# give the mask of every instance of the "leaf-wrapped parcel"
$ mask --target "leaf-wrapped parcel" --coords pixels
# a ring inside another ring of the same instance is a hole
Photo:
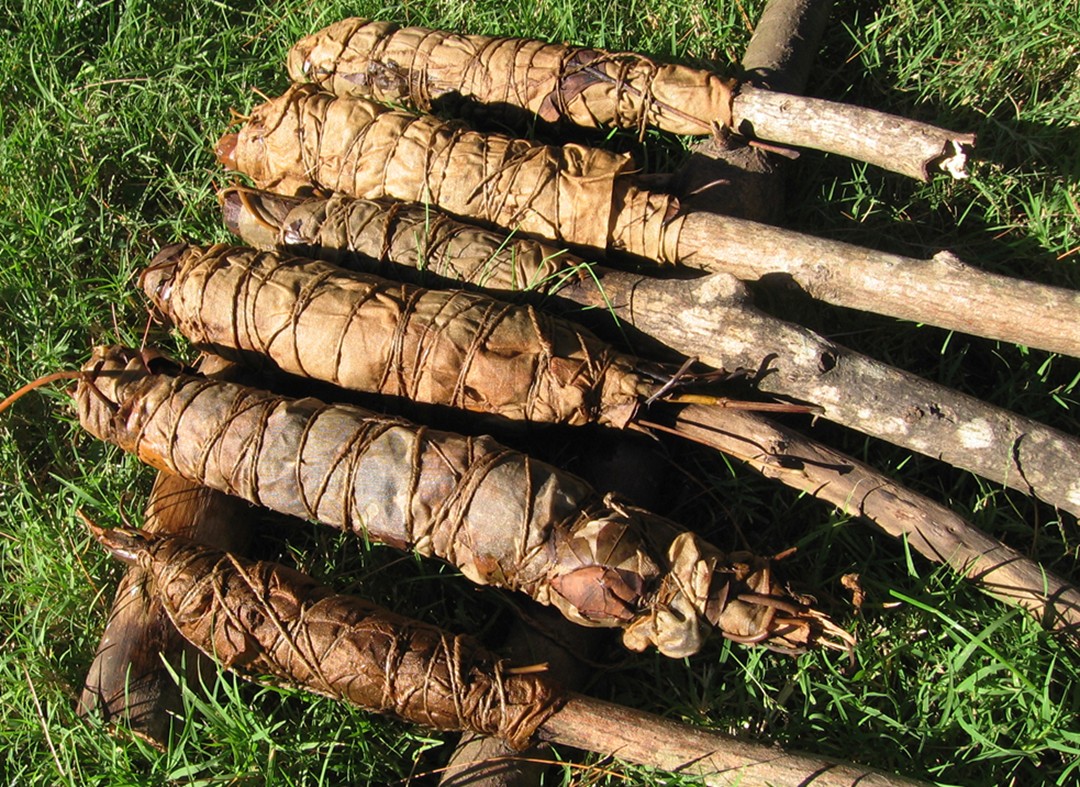
[[[609,248],[648,259],[677,262],[679,232],[685,217],[678,214],[678,200],[670,195],[636,188],[626,176],[635,167],[629,156],[575,144],[552,146],[495,134],[483,134],[427,116],[392,109],[365,99],[337,97],[310,84],[293,86],[284,94],[255,108],[238,134],[225,134],[216,146],[219,159],[228,167],[250,176],[258,187],[287,194],[309,193],[314,188],[367,199],[391,198],[403,201],[436,205],[452,215],[545,239],[602,250]]]
[[[360,536],[447,560],[472,581],[520,591],[583,625],[622,628],[624,644],[637,651],[653,645],[667,655],[682,657],[698,651],[705,632],[712,627],[738,642],[760,642],[788,651],[816,642],[835,645],[851,640],[824,616],[793,600],[775,579],[770,561],[744,553],[725,554],[666,519],[600,496],[582,480],[483,437],[462,437],[346,406],[286,398],[263,391],[183,374],[169,368],[153,374],[137,352],[102,346],[89,359],[75,393],[80,423],[91,433],[116,444],[154,466],[275,510],[355,532]]]
[[[159,255],[143,277],[144,288],[155,304],[193,343],[239,360],[265,356],[286,372],[330,382],[344,388],[468,410],[518,421],[575,425],[598,422],[624,428],[642,402],[662,386],[640,371],[649,365],[620,352],[582,328],[524,304],[511,304],[477,292],[429,289],[282,253],[218,244],[206,250],[195,246],[171,247]]]
[[[311,81],[337,94],[369,97],[385,103],[406,103],[428,112],[444,101],[462,98],[482,105],[491,113],[528,113],[550,122],[562,120],[587,128],[616,127],[644,130],[648,125],[679,134],[705,135],[731,123],[734,82],[710,71],[679,65],[657,63],[645,56],[522,39],[460,34],[351,17],[302,39],[289,51],[288,70],[294,82]]]
[[[473,639],[412,620],[355,597],[340,595],[288,566],[262,561],[256,562],[182,538],[123,529],[94,531],[99,540],[118,557],[143,569],[151,578],[157,599],[180,634],[211,659],[249,678],[303,689],[439,730],[468,730],[503,738],[519,749],[528,745],[538,727],[560,707],[564,692],[544,673],[520,674]]]
[[[361,269],[399,279],[405,277],[422,284],[433,282],[470,285],[495,294],[532,290],[546,292],[556,289],[568,279],[584,276],[585,261],[567,251],[533,239],[514,236],[458,221],[432,206],[389,200],[356,199],[339,193],[326,198],[298,198],[234,186],[221,192],[224,222],[249,245],[266,250],[281,248],[302,256],[325,260],[347,268],[356,268],[359,257],[365,261]]]

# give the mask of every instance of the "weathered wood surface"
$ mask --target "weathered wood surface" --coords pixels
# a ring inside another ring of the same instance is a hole
[[[879,251],[733,217],[698,211],[688,214],[678,239],[680,262],[693,267],[730,274],[743,281],[792,282],[813,298],[841,306],[936,326],[968,334],[1080,357],[1080,292],[987,272],[967,264],[945,251],[925,260]]]
[[[700,777],[706,785],[810,785],[817,787],[896,787],[919,784],[907,778],[878,772],[855,765],[778,749],[678,723],[618,705],[576,695],[540,727],[541,736],[563,745],[609,754],[621,760]]]
[[[1080,514],[1080,480],[1061,469],[1080,466],[1080,442],[1073,436],[855,352],[827,340],[808,329],[765,314],[752,305],[743,285],[731,276],[715,274],[692,280],[670,280],[597,268],[596,281],[567,283],[555,296],[575,306],[610,310],[622,321],[680,353],[719,369],[749,369],[758,390],[818,405],[826,419],[942,461],[1043,500],[1075,515]]]

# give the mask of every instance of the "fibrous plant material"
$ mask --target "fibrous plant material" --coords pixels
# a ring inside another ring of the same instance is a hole
[[[583,625],[622,628],[625,645],[639,651],[653,644],[663,653],[679,657],[696,652],[710,627],[739,642],[762,642],[789,651],[816,642],[842,648],[851,639],[826,618],[791,599],[773,577],[771,561],[742,553],[727,555],[665,519],[597,495],[584,481],[484,438],[469,438],[432,430],[353,407],[325,404],[313,399],[289,399],[253,389],[167,371],[152,374],[137,352],[97,347],[75,391],[80,422],[90,433],[119,445],[148,463],[280,512],[319,521],[377,541],[445,559],[472,581],[521,591]]]
[[[225,667],[253,679],[303,689],[440,730],[470,730],[501,737],[518,749],[537,739],[572,745],[639,763],[700,776],[709,785],[771,781],[799,784],[809,777],[822,786],[865,785],[884,787],[915,784],[911,781],[843,763],[794,753],[693,728],[565,691],[539,665],[515,667],[482,647],[476,640],[404,617],[357,598],[340,594],[281,564],[250,561],[182,539],[123,529],[105,530],[90,526],[97,539],[118,558],[139,565],[152,577],[167,613],[182,634]]]
[[[349,389],[467,410],[523,422],[627,426],[644,403],[653,399],[694,400],[753,409],[796,409],[789,405],[744,403],[691,394],[664,393],[678,383],[661,367],[622,353],[577,325],[525,304],[512,304],[478,292],[429,289],[282,253],[219,244],[205,250],[195,246],[170,247],[159,254],[143,276],[143,286],[157,308],[197,345],[240,360],[266,357],[283,371],[328,382]]]
[[[343,20],[301,40],[288,54],[288,70],[294,81],[310,80],[338,94],[368,97],[391,103],[409,103],[427,112],[448,100],[465,99],[493,112],[572,123],[589,128],[612,126],[642,130],[649,125],[680,134],[712,134],[722,126],[757,139],[839,153],[924,180],[936,169],[964,178],[967,152],[975,143],[974,135],[960,134],[875,111],[742,85],[707,70],[656,62],[644,56],[520,39],[457,34],[353,18]]]
[[[727,275],[715,274],[692,280],[669,280],[589,265],[589,276],[554,276],[542,285],[549,305],[561,305],[568,311],[585,307],[595,314],[610,312],[624,325],[630,325],[677,351],[716,368],[766,370],[754,380],[760,390],[818,405],[824,418],[952,464],[1080,515],[1080,489],[1060,468],[1080,465],[1080,442],[1075,437],[890,366],[836,344],[806,329],[755,310],[744,288]],[[237,191],[225,195],[227,221],[252,245],[300,250],[349,267],[370,269],[374,260],[402,263],[381,268],[390,276],[400,277],[402,267],[430,265],[416,250],[432,244],[411,219],[408,232],[397,233],[392,216],[428,210],[406,206],[389,210],[383,218],[370,218],[374,203],[336,196],[329,200],[292,198],[246,189],[242,200]],[[450,244],[440,245],[439,268],[448,273],[475,267],[475,251],[491,252],[485,276],[504,284],[513,283],[518,255],[503,235],[437,219],[430,222],[457,238],[469,237],[463,263],[453,261]],[[364,229],[384,225],[389,235]],[[561,259],[576,266],[578,260],[567,254]],[[541,252],[533,251],[521,255],[532,260]]]
[[[518,673],[468,637],[451,635],[432,626],[412,621],[358,599],[339,595],[298,572],[280,564],[251,561],[180,538],[156,537],[132,530],[95,531],[97,536],[119,557],[138,566],[152,578],[157,597],[176,628],[201,651],[224,666],[252,678],[270,677],[276,683],[297,687],[439,730],[472,730],[500,736],[520,748],[527,744],[540,724],[562,704],[561,690],[543,674]]]
[[[879,252],[750,221],[701,211],[683,213],[677,197],[639,187],[628,158],[577,145],[547,146],[494,134],[480,134],[424,116],[395,111],[363,99],[337,97],[302,84],[255,109],[239,134],[225,134],[217,149],[223,163],[252,177],[259,187],[291,194],[317,188],[364,198],[388,198],[433,204],[455,215],[563,243],[732,274],[745,281],[778,276],[795,282],[812,296],[841,305],[1080,357],[1080,293],[979,271],[944,253],[926,260]]]
[[[108,724],[121,723],[124,728],[163,749],[168,743],[172,718],[182,712],[182,702],[174,674],[186,672],[189,678],[199,675],[206,662],[186,644],[169,621],[160,598],[150,586],[150,578],[142,568],[134,566],[123,576],[79,701],[80,715],[98,715]],[[156,479],[146,510],[144,526],[145,532],[178,535],[226,549],[237,549],[244,540],[243,509],[248,506],[242,501],[163,471]]]
[[[1068,491],[1052,468],[1072,451],[1080,459],[1080,443],[1043,426],[826,343],[807,331],[760,314],[735,297],[721,301],[709,287],[711,277],[695,281],[665,281],[593,266],[591,276],[552,288],[551,297],[604,308],[603,297],[620,318],[670,345],[718,364],[728,347],[743,347],[739,359],[754,367],[761,364],[746,354],[746,347],[761,346],[781,368],[800,359],[835,358],[830,368],[813,363],[809,373],[791,375],[807,390],[832,403],[832,391],[843,412],[877,411],[882,425],[896,423],[895,412],[904,400],[928,397],[940,410],[966,415],[972,424],[995,423],[1002,429],[1022,430],[1029,440],[1036,440],[1046,451],[1016,453],[1011,441],[998,441],[978,452],[970,444],[971,429],[951,429],[936,446],[939,456],[1000,474],[997,458],[1024,463],[1030,470],[1022,479],[1039,484],[1023,491],[1061,495]],[[930,561],[943,562],[996,597],[1027,608],[1050,628],[1073,631],[1080,628],[1080,594],[1070,585],[976,528],[943,506],[900,485],[859,462],[755,414],[737,414],[725,408],[685,407],[674,420],[675,432],[739,458],[767,476],[814,495],[855,516],[863,517],[894,537],[903,537]],[[286,239],[266,228],[272,216],[298,232],[312,249],[354,266],[364,267],[364,251],[378,252],[373,237],[356,236],[363,248],[325,250],[321,242],[337,244],[350,234],[337,231],[324,237],[311,217],[321,215],[325,201],[296,202],[264,193],[248,192],[245,206],[237,198],[233,218],[241,227],[257,226],[256,240]],[[201,309],[210,315],[252,312],[230,302]],[[660,428],[666,416],[652,411],[641,413],[638,427]],[[885,415],[869,406],[882,400],[881,390],[893,390]],[[232,299],[250,288],[226,282],[220,289]],[[937,420],[922,427],[910,422],[911,435],[923,436],[927,428],[943,431]],[[348,198],[332,199],[334,213],[348,214]],[[262,224],[241,218],[250,209],[263,213]],[[266,329],[268,336],[290,335],[285,328]],[[812,378],[821,376],[826,391],[817,393]],[[513,264],[510,258],[495,257],[492,265]],[[199,324],[184,331],[198,338],[202,329]],[[517,397],[526,398],[527,388],[522,386]],[[788,387],[789,395],[804,388]],[[308,291],[294,286],[285,291]]]
[[[325,260],[341,266],[403,278],[409,268],[417,273],[410,279],[419,283],[441,282],[473,285],[488,292],[549,291],[567,279],[584,276],[584,261],[563,249],[529,238],[512,236],[455,220],[433,206],[389,200],[356,199],[338,193],[326,199],[291,197],[234,186],[220,194],[225,223],[250,246],[267,250],[280,247],[298,255]]]

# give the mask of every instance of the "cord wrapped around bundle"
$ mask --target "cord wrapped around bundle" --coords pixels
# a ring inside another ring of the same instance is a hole
[[[429,289],[278,252],[218,244],[205,250],[195,246],[170,247],[159,254],[143,278],[144,289],[158,307],[192,343],[242,361],[266,357],[286,372],[329,382],[344,388],[473,411],[517,421],[577,425],[596,422],[625,427],[642,402],[661,388],[662,376],[646,377],[647,363],[621,353],[582,328],[526,305],[504,302],[474,291]]]
[[[288,68],[293,81],[309,80],[337,94],[410,104],[425,111],[459,108],[453,105],[462,100],[482,108],[485,113],[517,124],[535,119],[566,122],[589,128],[611,126],[636,129],[641,136],[648,125],[679,134],[707,135],[725,127],[749,138],[837,153],[924,180],[939,169],[959,178],[966,177],[966,161],[976,137],[866,108],[806,96],[775,92],[727,79],[711,71],[655,62],[645,56],[521,39],[458,34],[348,18],[301,40],[289,53]]]
[[[226,166],[249,175],[258,187],[291,195],[318,189],[368,199],[388,198],[435,205],[453,215],[542,238],[600,250],[611,248],[648,259],[675,262],[681,218],[676,198],[639,189],[622,177],[634,168],[629,156],[574,144],[552,146],[495,134],[482,134],[434,118],[391,109],[365,99],[337,97],[312,85],[294,85],[283,95],[255,108],[239,133],[224,135],[218,145],[218,156]]]
[[[650,125],[679,134],[704,135],[731,124],[734,81],[709,71],[678,65],[657,63],[645,56],[522,39],[460,34],[355,18],[345,19],[299,41],[288,54],[288,71],[294,82],[309,80],[337,94],[370,97],[383,102],[406,103],[429,112],[445,99],[463,98],[482,104],[490,113],[528,113],[549,122],[563,120],[587,128],[617,127],[643,130]]]
[[[186,375],[171,367],[152,373],[139,352],[101,346],[84,367],[75,395],[80,422],[87,431],[132,453],[149,464],[275,510],[355,532],[362,537],[447,560],[472,581],[520,591],[582,625],[622,628],[624,644],[638,651],[652,645],[674,658],[694,654],[710,627],[739,642],[761,642],[791,652],[815,644],[847,649],[852,639],[823,615],[794,600],[774,578],[770,560],[743,553],[725,554],[664,518],[599,496],[583,480],[504,447],[487,437],[461,437],[352,407],[281,397],[262,391]]]
[[[396,201],[359,199],[337,194],[326,199],[289,197],[235,186],[221,193],[224,217],[229,229],[242,237],[246,244],[264,249],[286,248],[291,252],[354,269],[358,257],[363,259],[365,272],[389,272],[392,278],[401,278],[410,269],[416,272],[412,279],[421,284],[432,280],[472,285],[493,293],[555,289],[569,277],[581,276],[584,261],[566,251],[532,239],[507,235],[455,220],[431,206]]]
[[[283,564],[252,561],[184,539],[125,529],[91,529],[97,539],[117,557],[141,568],[150,575],[156,597],[181,636],[224,667],[252,679],[298,688],[439,730],[470,731],[497,736],[519,749],[527,746],[538,729],[563,703],[563,691],[545,673],[520,673],[473,640],[396,614],[355,597],[341,595]]]

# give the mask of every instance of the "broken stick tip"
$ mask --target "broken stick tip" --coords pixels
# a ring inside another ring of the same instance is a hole
[[[955,179],[961,180],[969,177],[967,166],[969,155],[975,144],[975,135],[966,135],[947,140],[941,156],[929,162],[927,169],[935,169],[945,172]],[[925,180],[929,180],[929,171]]]

